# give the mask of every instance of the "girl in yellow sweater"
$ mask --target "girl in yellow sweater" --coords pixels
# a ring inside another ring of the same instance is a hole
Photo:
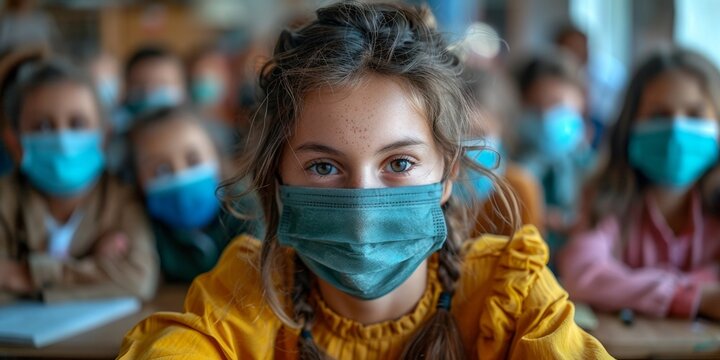
[[[232,193],[233,185],[247,176],[262,200],[268,232],[263,242],[241,236],[228,248],[214,270],[197,278],[188,292],[185,313],[160,313],[145,320],[128,333],[119,356],[125,359],[214,358],[252,359],[291,358],[385,359],[608,358],[603,346],[573,323],[574,307],[546,267],[548,251],[534,226],[519,229],[511,240],[490,236],[465,242],[473,222],[467,218],[472,212],[451,197],[453,182],[472,163],[463,153],[462,142],[470,113],[458,79],[458,63],[437,32],[426,25],[427,14],[398,6],[344,2],[318,10],[316,20],[295,31],[282,32],[273,57],[261,71],[260,84],[265,95],[256,116],[253,143],[237,179],[221,189],[228,207],[242,194]],[[506,214],[518,214],[510,192],[500,202]],[[477,168],[489,177],[498,180],[488,169]]]

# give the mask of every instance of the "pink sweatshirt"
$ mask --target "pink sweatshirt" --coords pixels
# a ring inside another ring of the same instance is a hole
[[[642,207],[628,218],[629,224],[624,248],[620,251],[617,247],[621,245],[621,228],[619,220],[615,217],[606,218],[594,228],[574,234],[564,251],[560,251],[558,264],[562,283],[574,300],[587,303],[600,310],[611,311],[629,308],[641,313],[658,317],[671,316],[689,318],[696,317],[699,305],[701,286],[706,283],[718,282],[720,278],[720,220],[703,213],[700,196],[694,192],[691,203],[690,228],[678,235],[672,231],[654,202],[647,196]]]

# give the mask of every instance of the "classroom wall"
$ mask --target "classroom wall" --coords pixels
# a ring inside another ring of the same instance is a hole
[[[118,7],[109,7],[100,9],[100,22],[101,43],[105,50],[117,55],[121,59],[125,58],[138,46],[148,43],[161,43],[180,53],[184,54],[211,39],[213,32],[202,24],[191,7],[175,3],[147,5],[133,5]]]

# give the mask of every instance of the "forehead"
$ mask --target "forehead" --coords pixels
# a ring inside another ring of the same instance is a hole
[[[32,110],[45,105],[51,106],[57,110],[62,110],[68,108],[84,107],[88,105],[94,105],[94,95],[92,89],[86,85],[70,80],[60,80],[40,85],[25,94],[22,105],[24,110]]]
[[[135,143],[138,153],[159,153],[172,152],[181,147],[193,146],[199,148],[213,148],[213,142],[209,135],[201,125],[185,117],[185,115],[181,115],[176,118],[171,119],[149,126],[135,136]]]
[[[157,77],[174,75],[181,75],[183,70],[180,62],[176,59],[169,57],[160,57],[143,60],[135,65],[131,70],[129,75],[131,79],[135,79],[139,77]]]
[[[556,93],[554,92],[559,92],[582,93],[582,89],[576,84],[570,80],[557,75],[543,75],[535,80],[529,89],[530,95],[539,96],[547,96],[549,92]]]
[[[426,141],[433,140],[430,123],[419,102],[413,94],[408,85],[395,78],[377,75],[366,75],[357,85],[341,88],[324,88],[309,93],[305,96],[290,143],[295,144],[305,141],[322,141],[347,150],[354,148],[367,148],[375,144],[395,141],[399,137],[418,137]]]
[[[673,70],[661,74],[648,82],[642,92],[641,102],[647,105],[655,103],[672,104],[681,104],[688,101],[696,101],[707,97],[701,83],[696,77],[685,71],[677,70]]]

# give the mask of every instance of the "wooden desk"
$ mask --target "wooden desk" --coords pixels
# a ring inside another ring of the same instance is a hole
[[[142,309],[138,312],[95,329],[54,344],[39,348],[0,345],[0,358],[12,357],[23,358],[54,358],[77,359],[114,359],[118,354],[124,335],[137,323],[153,313],[159,311],[181,311],[188,285],[164,285],[159,290],[155,299],[143,305]]]
[[[621,359],[644,359],[648,358],[659,359],[720,359],[720,324],[701,320],[692,322],[688,321],[665,319],[652,319],[637,317],[632,325],[626,325],[621,322],[617,315],[597,313],[598,327],[591,332],[605,347],[612,356]]]

